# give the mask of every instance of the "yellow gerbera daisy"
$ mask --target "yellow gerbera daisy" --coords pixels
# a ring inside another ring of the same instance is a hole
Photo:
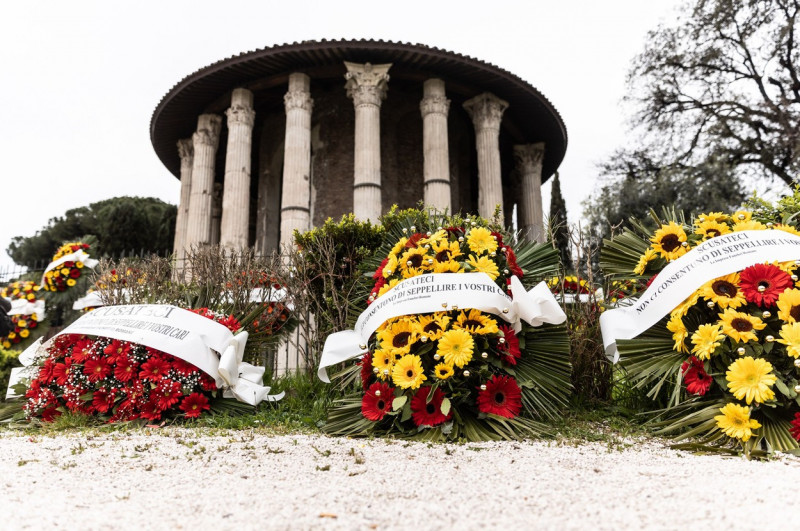
[[[716,303],[721,309],[732,308],[737,308],[746,303],[744,293],[739,288],[740,278],[738,273],[733,273],[728,275],[715,279],[707,283],[699,290],[703,298],[709,301]]]
[[[445,242],[446,244],[448,237],[448,233],[443,229],[436,232],[425,238],[419,239],[419,245],[429,245],[433,246],[438,243]]]
[[[778,339],[777,342],[786,345],[787,355],[794,358],[800,357],[800,322],[785,323],[781,329],[779,334],[781,339]]]
[[[688,336],[688,332],[684,324],[680,315],[673,312],[671,317],[667,324],[667,329],[671,332],[674,343],[673,350],[680,352],[689,353],[688,349],[685,344],[685,341]]]
[[[444,362],[437,364],[434,368],[434,375],[437,379],[441,380],[445,380],[453,376],[454,372],[453,366]]]
[[[76,285],[76,281],[73,279],[71,278],[66,280],[68,281],[66,282],[69,287],[72,287]]]
[[[396,362],[392,370],[392,379],[395,385],[404,389],[417,389],[427,378],[424,374],[420,357],[416,355],[406,355]]]
[[[691,338],[693,346],[692,353],[697,355],[699,359],[710,359],[711,355],[721,343],[725,336],[722,332],[719,324],[712,325],[710,324],[701,324]]]
[[[745,342],[758,339],[756,331],[764,329],[766,325],[760,318],[729,308],[722,313],[718,315],[722,325],[723,332],[737,342]]]
[[[377,376],[382,380],[387,380],[391,375],[395,357],[388,352],[383,350],[376,350],[373,355],[372,361],[373,367],[378,369]]]
[[[773,367],[767,360],[747,356],[734,361],[729,367],[725,377],[728,381],[728,388],[738,400],[744,399],[748,405],[753,402],[762,403],[775,397],[774,393],[770,388],[778,378],[772,373]]]
[[[695,231],[695,234],[701,235],[703,240],[704,240],[732,232],[731,231],[730,227],[725,223],[717,221],[711,221],[708,220],[701,222]]]
[[[653,249],[662,257],[668,260],[674,260],[685,254],[688,250],[688,246],[682,246],[687,240],[687,236],[683,228],[675,222],[669,222],[669,224],[661,226],[655,233],[651,240]]]
[[[467,312],[461,311],[452,327],[455,329],[463,329],[472,334],[486,335],[491,334],[495,335],[499,333],[499,329],[496,322],[490,317],[483,314],[477,309],[471,309]]]
[[[416,321],[402,319],[391,324],[384,329],[378,332],[378,338],[381,342],[381,348],[396,356],[399,354],[408,354],[412,345],[418,340],[419,334],[419,329]]]
[[[451,318],[442,312],[433,314],[421,315],[418,318],[418,326],[421,336],[426,336],[430,340],[435,341],[439,340],[447,329]]]
[[[778,312],[778,317],[782,320],[788,323],[800,322],[800,289],[793,288],[795,289],[788,289],[779,295],[777,302]]]
[[[499,270],[496,264],[487,256],[482,256],[476,259],[475,255],[470,255],[470,256],[467,262],[472,268],[473,272],[481,272],[486,273],[494,281],[499,275]]]
[[[729,437],[735,438],[745,442],[753,435],[752,430],[761,427],[760,422],[750,418],[749,408],[732,403],[729,403],[720,409],[722,415],[718,415],[713,418],[717,421],[717,426]]]
[[[26,338],[30,335],[30,331],[27,329],[21,329],[19,333],[20,337],[25,338]]]
[[[437,354],[444,358],[445,363],[461,368],[470,362],[472,358],[474,349],[474,341],[471,335],[466,331],[462,329],[453,329],[445,332],[438,343]]]
[[[737,222],[733,225],[732,230],[736,232],[748,230],[765,230],[767,229],[766,225],[754,220],[750,219],[751,220]]]
[[[478,254],[495,252],[498,246],[497,242],[489,230],[483,227],[475,227],[477,228],[472,228],[467,236],[467,243],[471,252]]]
[[[642,275],[645,271],[648,263],[652,260],[657,257],[655,250],[649,247],[641,257],[640,257],[636,267],[634,268],[633,272],[638,275]]]

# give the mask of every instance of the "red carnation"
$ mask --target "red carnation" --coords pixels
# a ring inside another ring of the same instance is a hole
[[[428,395],[431,388],[427,386],[420,388],[411,400],[412,419],[417,426],[436,426],[450,419],[452,415],[452,411],[448,412],[448,415],[444,415],[441,410],[441,406],[446,394],[437,387],[432,398],[428,401]]]
[[[412,248],[417,246],[418,241],[424,237],[425,237],[425,234],[421,233],[414,233],[408,240],[405,245],[406,248]]]
[[[794,284],[789,274],[777,267],[769,264],[757,264],[746,268],[740,274],[740,287],[747,301],[757,304],[762,307],[772,307],[775,303],[780,295],[787,289],[793,287]]]
[[[382,272],[389,260],[389,258],[388,257],[383,259],[383,260],[372,276],[373,279],[377,279],[382,278]]]
[[[370,352],[369,352],[363,356],[360,362],[361,370],[361,378],[363,389],[366,391],[368,387],[369,383],[373,376],[372,356]]]
[[[146,379],[153,381],[160,381],[169,372],[170,366],[169,362],[158,357],[153,357],[141,365],[141,369],[139,373],[139,379]]]
[[[503,355],[503,360],[513,365],[516,365],[517,361],[521,356],[521,352],[518,339],[512,327],[501,325],[498,329],[503,333],[504,341],[503,343],[498,343],[498,350],[500,350]]]
[[[486,384],[486,389],[479,392],[477,399],[478,408],[482,413],[493,414],[507,418],[513,418],[518,415],[522,407],[521,398],[521,391],[514,378],[494,375]]]
[[[712,378],[705,371],[703,362],[692,355],[688,360],[681,365],[681,372],[686,383],[686,389],[690,394],[702,396],[708,391],[712,382]]]
[[[75,268],[76,269],[71,269],[69,275],[72,279],[76,279],[80,277],[81,276],[81,272],[79,269]]]
[[[383,419],[386,414],[391,410],[394,389],[387,384],[378,382],[371,385],[362,399],[362,415],[369,420],[376,421]]]
[[[89,381],[94,382],[107,378],[111,373],[111,367],[105,358],[93,358],[86,361],[84,365],[84,374],[88,377]]]
[[[789,430],[790,433],[795,440],[800,441],[800,412],[795,413],[795,419],[790,423],[792,427]]]
[[[180,406],[180,409],[185,412],[185,416],[188,418],[196,418],[200,416],[203,410],[209,410],[210,408],[209,402],[206,396],[197,392],[195,392],[184,398]]]
[[[502,236],[499,232],[493,231],[491,231],[491,235],[494,237],[498,244],[498,245],[501,249],[501,250],[508,247],[504,245]]]

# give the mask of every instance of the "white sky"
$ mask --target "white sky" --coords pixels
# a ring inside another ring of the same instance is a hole
[[[621,101],[629,61],[642,50],[646,32],[662,21],[671,21],[681,0],[562,0],[428,1],[406,0],[401,2],[325,1],[164,0],[114,1],[6,1],[0,11],[0,99],[4,107],[0,124],[0,269],[12,263],[5,251],[13,235],[31,236],[52,217],[99,200],[122,195],[154,196],[177,205],[180,184],[160,163],[149,141],[149,122],[154,108],[171,87],[195,70],[232,55],[277,44],[320,38],[371,38],[425,44],[468,55],[509,70],[539,89],[557,107],[567,127],[570,142],[559,172],[571,222],[579,221],[582,201],[593,189],[597,174],[595,164],[625,142],[626,125]],[[549,202],[549,184],[542,190],[546,209]]]

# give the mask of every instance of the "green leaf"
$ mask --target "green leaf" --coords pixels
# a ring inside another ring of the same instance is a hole
[[[448,398],[444,398],[441,404],[441,405],[440,409],[443,415],[447,416],[449,413],[451,408],[451,404],[449,399]]]
[[[396,411],[400,410],[406,403],[408,399],[407,396],[403,395],[393,399],[392,406],[392,410]]]

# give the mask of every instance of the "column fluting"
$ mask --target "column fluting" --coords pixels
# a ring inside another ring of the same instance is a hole
[[[447,118],[450,102],[446,97],[444,80],[439,79],[429,79],[423,85],[423,98],[420,105],[423,122],[424,191],[424,203],[441,211],[451,211],[451,205],[448,132]]]
[[[492,218],[496,208],[499,204],[502,220],[503,198],[501,165],[499,143],[499,134],[502,117],[504,112],[508,107],[508,103],[490,93],[484,93],[465,102],[463,106],[472,119],[475,128],[479,183],[478,210],[480,215],[487,218]]]
[[[215,172],[215,156],[219,141],[219,136],[221,125],[221,117],[213,114],[204,114],[199,116],[197,130],[192,137],[194,155],[192,167],[192,181],[188,213],[185,248],[211,243],[211,235],[213,191]]]
[[[250,188],[252,136],[255,114],[253,107],[253,93],[246,89],[238,88],[233,90],[230,107],[226,112],[228,127],[228,133],[222,202],[222,209],[220,227],[220,244],[228,248],[240,250],[248,247],[250,208]]]

